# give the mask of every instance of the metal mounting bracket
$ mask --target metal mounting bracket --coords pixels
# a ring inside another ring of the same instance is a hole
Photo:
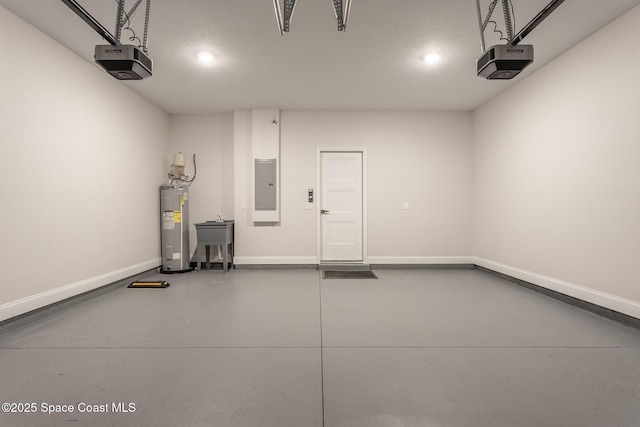
[[[502,0],[502,5],[505,27],[507,34],[506,40],[508,45],[516,45],[555,10],[559,6],[565,1],[563,0],[553,0],[521,30],[518,34],[514,35],[514,26],[512,18],[513,14],[512,8],[510,0]],[[488,24],[496,21],[490,21],[499,0],[492,0],[488,8],[488,12],[483,21],[480,0],[476,0],[477,7],[478,21],[480,33],[482,54],[486,53],[486,44],[484,34]]]
[[[273,0],[275,13],[279,32],[283,36],[285,32],[289,32],[292,18],[295,7],[296,0],[284,0],[282,7],[280,0]],[[351,0],[332,0],[333,6],[337,21],[338,31],[345,31],[347,26],[351,4]]]

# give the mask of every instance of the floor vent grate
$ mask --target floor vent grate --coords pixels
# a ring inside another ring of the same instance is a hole
[[[332,270],[323,271],[323,279],[377,279],[377,277],[373,271],[361,271],[339,270],[340,271]]]

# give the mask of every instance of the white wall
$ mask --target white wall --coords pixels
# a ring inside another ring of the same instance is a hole
[[[0,7],[1,46],[5,56],[21,68],[1,67],[0,134],[6,185],[0,211],[3,228],[0,249],[0,320],[159,265],[158,185],[162,182],[174,151],[198,155],[198,177],[192,188],[190,204],[191,224],[213,218],[218,214],[235,219],[237,263],[317,263],[317,208],[305,210],[307,188],[317,189],[317,147],[362,147],[368,151],[368,263],[417,263],[474,262],[640,318],[640,289],[634,267],[640,255],[640,146],[637,139],[640,134],[640,57],[618,41],[640,36],[640,8],[635,9],[473,113],[283,111],[281,117],[281,222],[276,226],[255,226],[250,219],[251,110],[224,115],[169,116],[99,69],[74,54]],[[191,253],[195,248],[195,231],[191,232]],[[594,51],[598,53],[600,67],[594,67]]]
[[[167,114],[149,103],[94,65],[87,62],[0,6],[0,47],[6,60],[0,71],[0,138],[3,160],[0,169],[4,183],[1,201],[2,244],[0,248],[0,321],[5,319],[160,265],[159,250],[158,189],[167,160],[169,119]]]
[[[640,56],[637,48],[620,41],[640,39],[640,8],[636,8],[476,111],[474,115],[474,232],[474,252],[481,264],[640,318],[640,283],[636,266],[640,257],[640,142]]]
[[[231,220],[234,216],[233,199],[233,114],[223,114],[221,115],[172,115],[170,119],[170,128],[169,132],[171,159],[173,154],[180,151],[187,157],[187,166],[185,171],[188,175],[193,176],[193,154],[196,154],[197,175],[195,180],[189,188],[190,253],[194,254],[197,244],[197,239],[194,224],[210,220],[215,220],[218,214]]]
[[[282,111],[281,116],[281,223],[277,226],[253,226],[243,204],[250,207],[248,178],[249,174],[250,112],[236,112],[235,160],[236,208],[236,258],[238,263],[317,263],[317,203],[313,210],[306,210],[307,189],[313,188],[317,191],[316,147],[361,147],[367,149],[368,165],[368,249],[368,263],[427,263],[468,262],[472,247],[471,234],[471,139],[472,125],[470,113],[403,112],[358,112]],[[403,202],[409,202],[410,210],[403,210]]]

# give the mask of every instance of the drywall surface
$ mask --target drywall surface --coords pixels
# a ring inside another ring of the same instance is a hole
[[[15,66],[0,66],[1,95],[0,112],[0,131],[3,159],[2,235],[0,281],[0,320],[114,281],[159,265],[159,203],[158,186],[162,182],[163,162],[168,150],[168,115],[148,102],[93,64],[87,62],[0,6],[0,48]]]
[[[219,214],[226,219],[233,219],[234,214],[233,207],[233,114],[224,115],[171,115],[170,120],[169,141],[170,154],[167,159],[167,167],[173,160],[173,153],[181,152],[187,157],[187,165],[184,172],[192,178],[194,174],[193,155],[196,154],[196,178],[189,187],[190,253],[194,254],[197,244],[197,238],[194,224],[210,220],[215,220]],[[166,176],[164,183],[169,183]]]
[[[471,153],[472,113],[400,112],[281,111],[281,222],[275,225],[257,226],[253,224],[247,209],[251,209],[247,182],[251,139],[249,111],[235,112],[236,228],[236,254],[238,263],[318,263],[318,181],[317,158],[319,149],[336,149],[353,148],[366,150],[366,251],[369,263],[404,263],[467,262],[471,251]],[[308,189],[315,190],[316,200],[312,209],[307,209]],[[410,209],[403,209],[406,201]]]
[[[637,264],[640,257],[640,87],[640,54],[619,41],[640,38],[640,7],[631,11],[487,104],[474,112],[474,253],[480,259],[514,272],[525,272],[565,288],[602,302],[602,297],[640,303],[640,283],[637,272]],[[635,317],[640,315],[636,305]]]

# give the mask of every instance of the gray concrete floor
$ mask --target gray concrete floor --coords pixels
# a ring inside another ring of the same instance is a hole
[[[0,399],[23,413],[0,412],[1,426],[109,426],[130,425],[177,426],[371,427],[538,426],[640,426],[640,332],[476,270],[376,270],[379,280],[323,280],[317,270],[236,270],[225,276],[214,270],[175,275],[153,275],[145,279],[170,281],[168,289],[116,289],[0,335]]]

